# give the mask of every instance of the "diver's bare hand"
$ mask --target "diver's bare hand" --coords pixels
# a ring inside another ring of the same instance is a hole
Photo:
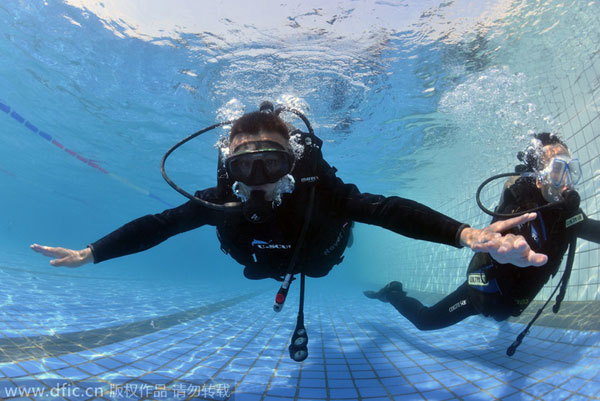
[[[511,264],[519,267],[536,266],[544,265],[548,259],[546,255],[537,253],[532,250],[524,237],[519,235],[508,234],[491,242],[483,252],[489,252],[491,257],[500,263],[505,264]]]
[[[50,265],[57,266],[72,267],[70,268],[78,267],[93,261],[93,256],[90,248],[86,248],[81,250],[75,250],[59,247],[51,247],[34,244],[29,247],[34,251],[55,259],[50,260]]]
[[[461,244],[469,247],[476,252],[488,252],[493,259],[502,264],[512,264],[519,267],[536,266],[544,265],[549,258],[545,255],[534,252],[530,247],[523,236],[518,235],[508,234],[503,236],[501,233],[519,225],[526,223],[535,219],[536,213],[529,213],[514,218],[498,221],[483,229],[465,228],[461,234]]]

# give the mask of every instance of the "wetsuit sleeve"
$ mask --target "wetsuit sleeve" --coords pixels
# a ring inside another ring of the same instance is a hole
[[[577,237],[596,243],[600,243],[600,221],[592,219],[586,218],[582,222],[577,225],[576,232]]]
[[[388,197],[366,193],[361,193],[354,184],[346,184],[334,174],[336,170],[323,161],[321,167],[321,190],[329,193],[334,200],[333,208],[342,212],[344,216],[354,221],[379,226],[408,237],[460,247],[460,232],[469,225],[457,221],[415,201],[395,196]]]
[[[94,264],[110,259],[143,251],[155,246],[175,235],[206,225],[216,225],[220,212],[205,207],[193,201],[188,202],[176,208],[166,210],[159,214],[143,216],[126,224],[92,244],[88,245],[92,252],[94,259]],[[196,196],[206,199],[215,192],[211,189],[197,192]]]

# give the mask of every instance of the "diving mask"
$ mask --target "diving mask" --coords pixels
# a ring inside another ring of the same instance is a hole
[[[568,155],[557,155],[551,159],[546,168],[540,172],[540,178],[542,182],[557,189],[568,188],[572,188],[581,180],[581,166],[579,160],[570,158]]]
[[[291,172],[294,162],[293,156],[278,143],[270,141],[253,141],[239,146],[232,155],[225,160],[225,165],[229,176],[232,180],[242,182],[247,185],[252,186],[257,186],[276,182]]]
[[[540,188],[545,199],[549,202],[556,202],[563,201],[565,192],[573,189],[576,184],[581,180],[581,167],[578,159],[572,159],[567,155],[557,155],[551,159],[547,166],[543,170],[538,173],[538,177],[542,185]]]

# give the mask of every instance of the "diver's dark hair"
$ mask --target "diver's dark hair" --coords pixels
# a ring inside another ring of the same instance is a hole
[[[257,112],[247,113],[235,121],[230,132],[229,138],[230,142],[237,134],[244,133],[252,135],[256,135],[262,131],[274,132],[279,133],[284,139],[289,139],[289,135],[288,128],[284,121],[275,114],[268,112],[255,111]]]
[[[527,171],[532,172],[541,168],[542,167],[542,160],[540,160],[539,148],[529,145],[525,151],[522,151],[517,154],[518,159],[524,164],[515,167],[516,172],[523,172]],[[544,132],[534,134],[534,138],[540,142],[541,146],[556,145],[561,145],[568,151],[568,146],[560,138],[557,134],[553,133]]]
[[[534,138],[538,139],[541,142],[542,146],[552,145],[559,144],[563,146],[564,148],[568,150],[568,146],[563,142],[557,134],[544,132],[545,133],[540,133],[534,134]]]

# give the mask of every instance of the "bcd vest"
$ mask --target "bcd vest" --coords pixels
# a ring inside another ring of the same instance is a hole
[[[318,277],[326,275],[332,267],[340,262],[351,231],[351,222],[330,213],[322,207],[319,192],[320,177],[324,174],[334,174],[335,168],[323,171],[322,155],[321,151],[322,141],[315,136],[296,130],[289,135],[299,135],[299,142],[304,148],[301,156],[295,163],[291,174],[296,182],[293,194],[282,194],[282,204],[274,208],[275,216],[263,223],[253,223],[246,220],[240,212],[225,213],[224,219],[217,226],[217,234],[223,252],[230,255],[239,263],[245,266],[244,274],[250,279],[273,278],[279,279],[286,271],[294,250],[304,221],[310,187],[317,186],[312,216],[305,241],[294,274],[302,271],[309,276]],[[231,201],[238,201],[232,190],[233,182],[228,176],[220,157],[217,177],[219,198]]]
[[[548,255],[548,261],[545,265],[537,267],[533,266],[521,268],[510,264],[501,264],[492,259],[488,254],[476,254],[470,263],[467,274],[470,287],[475,290],[473,296],[475,305],[482,313],[499,316],[505,314],[515,316],[520,315],[550,278],[556,274],[569,244],[569,234],[565,226],[565,221],[570,216],[563,207],[559,206],[538,211],[535,220],[514,228],[510,232],[524,237],[533,251]],[[538,207],[547,203],[542,196],[533,179],[522,177],[505,190],[502,203],[495,210],[499,213],[516,213]],[[481,277],[481,282],[477,283],[477,277]],[[492,222],[499,220],[495,217]]]

